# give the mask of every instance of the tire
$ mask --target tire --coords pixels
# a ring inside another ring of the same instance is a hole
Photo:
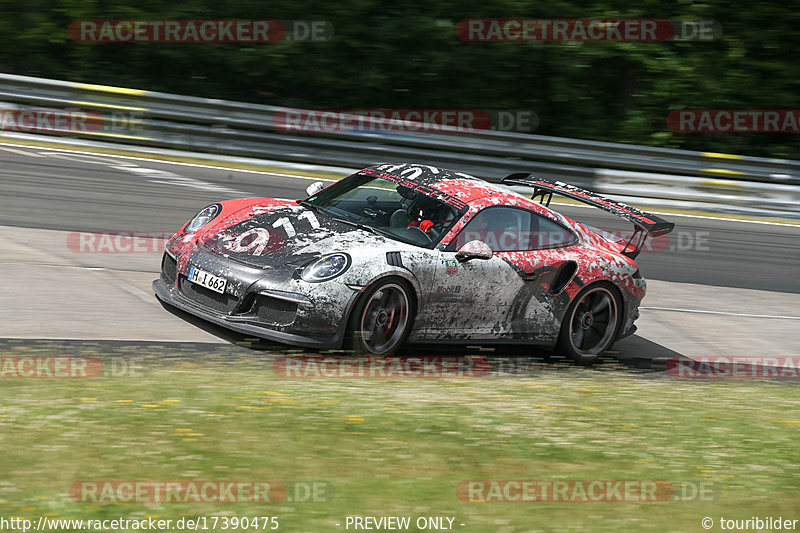
[[[359,354],[374,355],[391,355],[401,347],[411,332],[415,310],[413,289],[407,282],[396,278],[388,278],[376,282],[363,293],[350,315],[349,321],[346,347]]]
[[[571,358],[580,365],[591,365],[612,345],[616,338],[622,319],[622,303],[617,289],[609,282],[597,282],[582,289],[570,305],[563,319],[557,347],[559,352]]]

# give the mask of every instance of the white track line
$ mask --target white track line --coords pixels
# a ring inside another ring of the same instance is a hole
[[[139,161],[144,161],[162,164],[167,164],[218,170],[226,170],[236,172],[276,176],[305,180],[333,182],[337,180],[292,174],[264,171],[240,169],[216,165],[208,165],[193,163],[177,162],[143,157],[127,156],[112,154],[101,154],[94,152],[45,147],[36,147],[37,150],[61,152],[77,154],[86,154],[101,157],[109,157]],[[661,214],[665,215],[743,223],[793,227],[800,228],[800,224],[750,220],[703,215],[653,211],[648,211],[654,214]],[[592,207],[580,205],[553,202],[552,205],[562,205],[574,207]],[[0,143],[0,147],[21,145],[5,143]]]
[[[235,168],[217,165],[208,165],[193,163],[170,161],[143,157],[116,155],[118,154],[102,154],[102,153],[46,147],[35,147],[36,150],[45,151],[61,152],[71,154],[90,155],[98,157],[110,157],[129,160],[150,162],[162,164],[167,164],[219,170],[226,170],[236,172],[277,176],[309,180],[318,181],[329,181],[333,182],[337,180],[306,176],[295,174],[287,174],[274,172],[242,169]],[[0,147],[11,146],[21,146],[21,145],[5,143],[0,142]]]
[[[638,309],[662,311],[683,312],[690,313],[711,314],[742,317],[753,318],[782,319],[800,320],[800,316],[765,315],[759,314],[739,313],[719,311],[675,308],[657,307],[642,306]]]
[[[648,213],[669,216],[676,216],[693,218],[735,222],[769,225],[780,226],[795,227],[800,228],[800,223],[787,223],[767,221],[751,220],[744,219],[726,218],[708,215],[701,215],[680,213],[655,211],[651,210],[647,210]],[[551,202],[551,205],[555,205],[580,208],[595,209],[593,206],[587,205],[582,205],[560,202]]]
[[[36,153],[17,149],[10,148],[3,146],[4,147],[0,147],[2,150],[15,153],[22,155],[33,157],[45,157],[47,156]]]
[[[28,266],[32,266],[50,268],[71,269],[75,269],[93,271],[115,271],[122,272],[145,273],[150,273],[156,275],[160,274],[160,270],[150,270],[128,269],[112,267],[89,266],[79,265],[70,265],[47,263],[34,263],[16,262],[2,261],[0,265]],[[157,253],[161,256],[162,252],[153,252],[153,255]]]
[[[652,211],[647,211],[653,214],[657,214],[671,216],[675,216],[705,219],[725,221],[728,221],[757,224],[792,227],[800,228],[800,223],[797,224],[765,221],[738,219],[723,218],[706,215],[700,215],[666,212]]]
[[[89,154],[53,154],[45,152],[39,152],[41,157],[49,156],[76,162],[80,162],[92,164],[100,164],[108,166],[122,165],[123,166],[136,166],[135,164],[126,162],[119,162],[103,160],[103,157],[93,156],[89,156]],[[86,157],[90,157],[87,160]]]

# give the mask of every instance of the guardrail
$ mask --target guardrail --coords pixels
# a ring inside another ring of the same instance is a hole
[[[102,117],[102,125],[93,131],[54,128],[38,132],[140,145],[355,168],[381,161],[412,161],[457,168],[493,180],[517,171],[528,171],[586,186],[614,195],[658,199],[663,202],[703,203],[745,212],[800,216],[800,161],[690,151],[485,130],[465,130],[443,126],[420,133],[385,131],[388,126],[409,126],[407,122],[358,118],[372,127],[368,131],[340,130],[290,133],[281,128],[279,117],[304,110],[273,106],[185,96],[150,91],[0,74],[0,102],[25,108],[92,111]],[[125,128],[115,127],[122,117],[126,121]]]

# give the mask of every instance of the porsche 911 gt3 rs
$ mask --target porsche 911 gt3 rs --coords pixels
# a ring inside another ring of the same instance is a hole
[[[223,201],[205,207],[168,241],[163,259],[161,277],[152,284],[158,299],[206,320],[246,334],[303,347],[334,348],[345,346],[365,354],[388,355],[406,342],[483,343],[525,343],[554,348],[581,363],[591,363],[616,340],[631,334],[646,287],[635,260],[648,237],[670,232],[674,225],[656,216],[565,183],[546,181],[525,173],[513,174],[496,185],[459,172],[418,164],[385,164],[368,167],[326,187],[320,182],[310,185],[305,199],[248,198]],[[573,220],[548,207],[554,194],[563,195],[622,217],[635,226],[630,238],[619,240]],[[530,197],[514,190],[530,190]]]

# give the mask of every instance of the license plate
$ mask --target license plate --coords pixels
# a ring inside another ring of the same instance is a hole
[[[227,282],[225,278],[218,277],[205,271],[199,269],[193,266],[191,266],[188,273],[187,279],[192,282],[207,288],[220,294],[224,294]]]

